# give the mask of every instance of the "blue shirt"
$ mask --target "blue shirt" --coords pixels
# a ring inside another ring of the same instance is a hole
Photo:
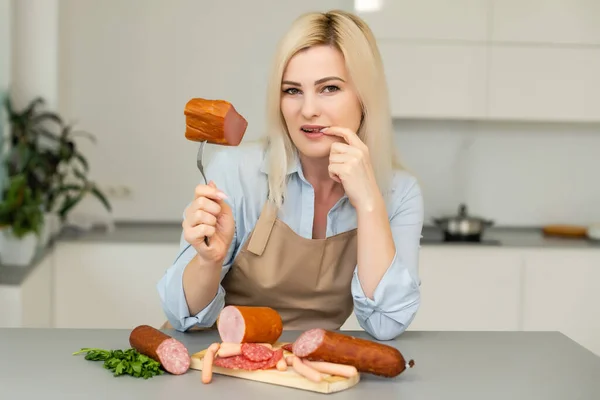
[[[420,304],[420,280],[418,274],[418,257],[423,219],[423,199],[417,180],[405,171],[394,171],[390,189],[391,193],[387,201],[387,210],[397,254],[374,292],[373,300],[367,298],[363,291],[355,268],[351,288],[354,304],[354,312],[361,327],[378,340],[390,340],[404,332],[414,318]],[[212,180],[227,196],[236,224],[235,235],[222,268],[221,279],[225,276],[256,223],[268,195],[267,166],[263,145],[252,144],[235,147],[224,147],[219,149],[205,170],[208,181]],[[179,253],[157,285],[164,312],[175,329],[182,331],[194,326],[209,327],[214,324],[224,304],[225,289],[220,285],[215,297],[207,307],[195,315],[190,315],[184,294],[182,280],[185,267],[197,253],[184,239],[182,234]],[[301,165],[297,157],[288,170],[288,183],[285,201],[277,216],[302,237],[311,239],[314,213],[314,192],[311,184],[304,178]],[[328,212],[326,236],[328,237],[357,228],[357,213],[345,195]]]

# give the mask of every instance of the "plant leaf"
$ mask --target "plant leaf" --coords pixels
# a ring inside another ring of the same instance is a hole
[[[91,189],[91,193],[101,202],[108,211],[112,211],[112,208],[110,204],[107,199],[101,191],[94,185]]]

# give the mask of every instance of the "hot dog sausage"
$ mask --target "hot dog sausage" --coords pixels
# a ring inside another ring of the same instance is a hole
[[[191,358],[187,349],[182,343],[157,329],[147,325],[142,325],[133,329],[128,340],[132,348],[145,355],[159,362],[166,371],[176,375],[185,373],[190,368]]]
[[[294,356],[292,360],[292,366],[295,371],[299,374],[310,380],[315,382],[319,382],[323,380],[321,373],[306,364],[299,358]]]
[[[187,102],[184,111],[186,118],[186,127],[185,136],[188,140],[195,141],[207,141],[214,144],[236,146],[241,142],[247,127],[248,123],[235,109],[231,103],[223,100],[210,100],[199,98],[193,98]]]
[[[275,343],[282,333],[283,329],[283,325],[281,317],[277,311],[271,308],[267,307],[235,306],[231,305],[223,308],[217,320],[217,328],[223,342],[238,343]]]
[[[213,343],[207,350],[204,357],[203,361],[202,378],[202,382],[206,384],[210,383],[212,379],[212,367],[215,355],[218,351],[220,347],[218,343]]]
[[[357,338],[336,332],[317,328],[306,331],[300,335],[293,345],[293,353],[300,358],[305,358],[311,361],[321,361],[354,366],[358,371],[386,377],[395,377],[405,370],[407,366],[412,367],[415,362],[411,360],[407,363],[401,353],[396,348],[365,339]]]
[[[327,362],[315,361],[311,361],[303,359],[303,363],[320,372],[332,375],[345,377],[349,378],[354,376],[358,374],[357,369],[353,366],[349,365],[337,364]]]

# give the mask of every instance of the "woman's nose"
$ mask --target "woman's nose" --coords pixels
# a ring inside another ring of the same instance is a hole
[[[320,115],[318,100],[313,96],[305,95],[303,99],[302,110],[301,110],[303,117],[307,119],[311,119]]]

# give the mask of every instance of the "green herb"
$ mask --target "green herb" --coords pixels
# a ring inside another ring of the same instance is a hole
[[[126,374],[136,377],[140,377],[147,379],[156,375],[160,375],[164,374],[164,370],[160,368],[160,363],[138,352],[132,348],[125,350],[108,350],[96,348],[84,348],[72,354],[75,355],[83,353],[87,353],[84,359],[94,361],[104,361],[103,367],[112,371],[115,376]]]

